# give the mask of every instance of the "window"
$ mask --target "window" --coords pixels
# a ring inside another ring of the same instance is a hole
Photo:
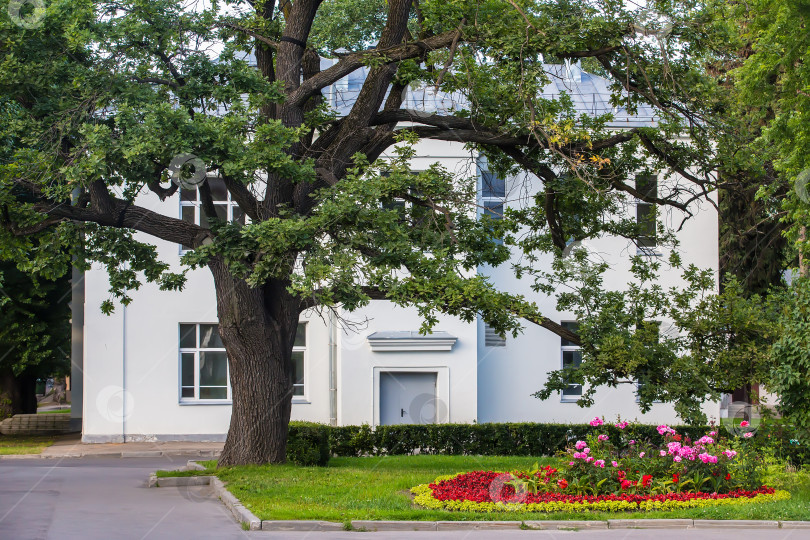
[[[221,178],[208,176],[207,180],[211,191],[213,201],[218,218],[228,221],[245,224],[245,216],[241,208],[231,199],[231,195]],[[202,211],[199,189],[180,189],[181,210],[181,220],[208,228],[208,220]],[[191,249],[187,246],[182,246],[183,251]]]
[[[209,401],[227,401],[231,399],[231,392],[229,376],[229,367],[224,346],[218,332],[218,324],[180,324],[180,402]],[[292,355],[293,371],[293,396],[304,396],[306,341],[306,323],[298,323]]]
[[[305,380],[305,358],[307,335],[307,327],[306,323],[299,323],[297,328],[292,355],[293,367],[293,396],[305,396],[305,388],[304,384]]]
[[[220,338],[217,324],[180,324],[180,341],[181,385],[180,393],[181,401],[230,400],[230,391],[227,355],[223,344]]]
[[[480,200],[482,208],[481,215],[485,215],[495,220],[503,219],[505,192],[505,180],[499,177],[494,173],[487,170],[486,162],[482,160],[479,163],[481,183],[480,196]],[[502,244],[502,239],[496,239],[497,244]]]
[[[562,370],[575,368],[581,365],[582,359],[581,348],[577,345],[564,338],[561,338],[561,350]],[[570,384],[562,392],[562,401],[574,401],[579,399],[582,395],[582,385],[578,384]],[[578,332],[578,322],[564,322],[560,323],[564,328],[573,332]]]
[[[497,333],[494,328],[485,323],[485,347],[506,347],[506,339],[502,336]]]
[[[640,252],[645,252],[654,253],[657,245],[657,230],[655,212],[655,204],[638,199],[636,209],[636,222],[640,226],[642,233],[637,240]],[[647,197],[658,197],[658,184],[657,177],[653,175],[645,175],[636,178],[636,190],[641,194]]]

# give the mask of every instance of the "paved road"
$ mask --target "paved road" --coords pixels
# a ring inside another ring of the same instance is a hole
[[[57,539],[157,539],[215,538],[220,539],[253,538],[303,540],[383,540],[402,539],[431,540],[508,540],[512,539],[631,540],[653,538],[657,540],[682,540],[686,534],[690,540],[723,540],[731,538],[782,540],[810,539],[810,530],[741,529],[713,530],[637,530],[559,531],[472,531],[442,532],[336,532],[332,533],[244,532],[207,487],[145,488],[147,474],[159,468],[177,468],[185,463],[185,458],[167,457],[142,459],[136,458],[85,457],[69,459],[0,460],[0,540]]]

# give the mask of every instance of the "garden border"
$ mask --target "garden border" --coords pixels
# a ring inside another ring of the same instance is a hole
[[[157,477],[156,472],[149,476],[148,487],[170,487],[212,485],[215,493],[241,526],[249,530],[278,531],[332,531],[347,530],[379,532],[477,530],[560,530],[599,529],[716,529],[720,528],[791,529],[810,529],[810,521],[737,520],[671,519],[623,519],[567,521],[563,520],[481,521],[439,521],[351,520],[351,530],[342,523],[319,520],[261,520],[251,512],[225,487],[224,483],[215,476]],[[205,470],[199,463],[190,460],[180,471]]]

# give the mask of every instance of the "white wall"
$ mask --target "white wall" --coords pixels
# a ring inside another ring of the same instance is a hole
[[[642,414],[636,402],[634,384],[621,384],[615,388],[602,388],[596,392],[594,406],[584,409],[572,402],[562,402],[560,394],[542,402],[531,395],[542,388],[550,371],[561,369],[560,337],[531,323],[525,321],[523,333],[516,338],[507,337],[506,347],[486,347],[484,343],[484,324],[479,320],[479,380],[487,382],[478,386],[479,422],[527,421],[556,422],[585,422],[597,415],[611,418],[636,419],[645,423],[678,422],[673,407],[666,404],[655,404],[647,414]],[[718,271],[718,225],[716,211],[712,205],[704,201],[690,206],[694,214],[677,234],[684,266],[693,263],[702,268]],[[624,238],[606,237],[587,241],[589,249],[597,253],[611,267],[605,276],[605,289],[622,290],[630,278],[630,256],[636,254],[636,247]],[[531,291],[531,279],[517,279],[508,263],[496,268],[485,268],[480,271],[491,276],[498,285],[511,292],[520,293],[537,302],[543,314],[556,322],[576,320],[575,314],[557,311],[555,299]],[[533,177],[510,178],[507,184],[507,196],[511,207],[521,204],[518,194],[524,189],[531,193],[539,187],[539,180]],[[682,285],[681,271],[670,268],[664,263],[659,282],[664,288]],[[659,218],[669,228],[677,229],[681,224],[681,211],[666,209]],[[711,417],[718,418],[718,403],[707,403],[703,410]],[[538,266],[550,268],[551,256],[540,257]],[[668,260],[670,249],[658,249],[663,263]],[[636,207],[631,204],[625,209],[633,217]]]

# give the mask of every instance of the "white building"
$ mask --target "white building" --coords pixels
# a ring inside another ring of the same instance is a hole
[[[341,425],[441,422],[459,423],[525,421],[550,422],[584,422],[597,415],[650,422],[678,422],[671,406],[657,403],[647,415],[639,412],[633,383],[598,391],[595,406],[584,410],[574,403],[581,389],[574,387],[564,394],[543,402],[531,396],[543,386],[548,373],[577,358],[577,351],[554,334],[528,322],[521,336],[503,340],[487,329],[481,320],[472,325],[444,316],[431,336],[419,336],[420,319],[415,310],[398,308],[385,301],[373,301],[366,309],[342,316],[359,323],[354,331],[346,331],[330,318],[321,318],[315,311],[304,314],[295,355],[298,369],[292,412],[293,419]],[[77,286],[73,301],[85,309],[73,319],[75,336],[84,338],[74,348],[74,418],[81,416],[84,442],[155,440],[225,440],[231,408],[225,354],[214,333],[217,317],[212,275],[205,269],[190,272],[183,292],[163,292],[151,283],[132,293],[133,302],[127,307],[119,306],[111,317],[101,313],[98,306],[109,297],[106,271],[95,267],[86,273],[83,290]],[[718,222],[715,208],[705,202],[678,233],[684,263],[718,271]],[[567,91],[574,96],[580,109],[599,114],[609,108],[606,81],[569,65],[545,91],[551,94]],[[419,171],[436,162],[459,174],[476,169],[476,158],[459,143],[421,141],[411,167]],[[629,280],[629,258],[637,248],[622,238],[602,238],[589,244],[612,265],[605,286],[619,289]],[[507,264],[495,269],[484,269],[503,290],[522,293],[535,300],[550,319],[573,323],[574,315],[556,311],[555,300],[532,293],[527,281],[518,281]],[[526,187],[527,178],[509,178],[480,187],[481,206],[521,203],[509,194]],[[175,196],[163,202],[150,193],[139,197],[138,204],[167,215],[199,216],[193,196],[181,202]],[[362,72],[336,84],[327,97],[339,111],[359,88]],[[440,111],[447,106],[447,97],[412,91],[404,107]],[[156,244],[161,259],[180,269],[181,246],[141,235],[140,239]],[[635,117],[614,109],[616,129],[651,123],[651,111],[642,109]],[[675,210],[661,217],[677,228],[682,216]],[[679,273],[663,273],[664,286],[677,285]],[[706,413],[717,417],[717,404],[707,404]],[[220,204],[231,211],[226,194]],[[528,178],[529,185],[539,186],[537,179]]]

